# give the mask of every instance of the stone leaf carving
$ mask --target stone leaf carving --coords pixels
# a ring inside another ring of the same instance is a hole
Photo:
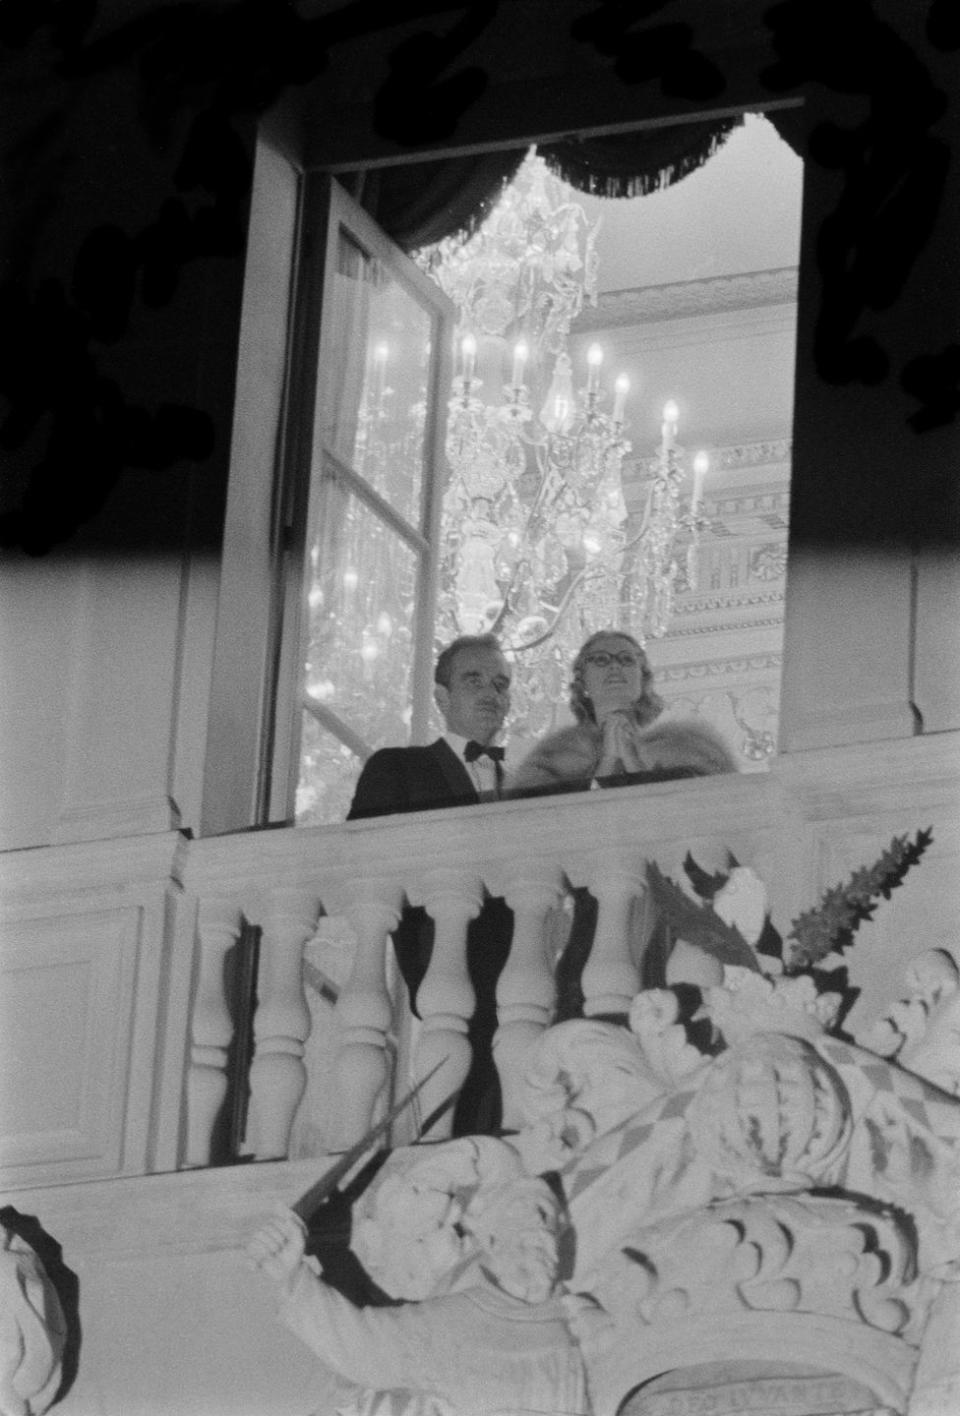
[[[697,1368],[704,1362],[782,1356],[862,1382],[874,1397],[867,1410],[889,1406],[891,1416],[905,1412],[917,1368],[918,1340],[930,1308],[930,1289],[915,1278],[914,1251],[907,1222],[849,1198],[761,1196],[719,1203],[636,1232],[603,1262],[591,1290],[608,1315],[609,1329],[602,1347],[583,1348],[598,1411],[618,1411],[624,1393],[638,1388],[661,1372]],[[716,1410],[710,1390],[701,1393],[703,1411]]]
[[[0,1416],[38,1416],[49,1408],[60,1385],[62,1357],[66,1338],[66,1323],[58,1297],[39,1257],[23,1238],[0,1223],[0,1401]]]
[[[905,971],[903,996],[873,1026],[858,1037],[860,1045],[884,1057],[897,1060],[900,1065],[953,1095],[960,1095],[960,970],[952,956],[945,950],[933,949],[920,954]]]
[[[733,1045],[760,1033],[782,1033],[812,1039],[822,1035],[835,1021],[841,1000],[839,994],[819,992],[812,978],[806,975],[773,977],[733,965],[724,965],[724,982],[707,990],[703,1010],[728,1045]]]
[[[731,869],[726,882],[715,895],[711,903],[714,911],[724,922],[737,928],[748,944],[755,945],[761,934],[768,910],[768,900],[766,886],[750,867],[737,866]]]
[[[663,1090],[674,1090],[685,1084],[695,1072],[706,1065],[706,1056],[689,1042],[685,1028],[680,1021],[680,1005],[676,994],[671,989],[650,989],[640,993],[634,998],[629,1011],[629,1024],[650,1069],[661,1082]]]
[[[902,1220],[851,1201],[817,1197],[759,1196],[719,1203],[700,1212],[636,1231],[614,1260],[601,1268],[593,1292],[618,1325],[670,1323],[702,1313],[729,1311],[813,1312],[863,1324],[894,1335],[905,1329],[925,1302],[915,1281],[914,1247]]]

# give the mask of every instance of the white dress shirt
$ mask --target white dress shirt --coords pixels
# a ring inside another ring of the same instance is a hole
[[[489,756],[483,755],[470,762],[465,761],[464,752],[469,739],[446,731],[442,736],[464,767],[474,784],[482,800],[498,799],[499,795],[499,778],[496,764]]]

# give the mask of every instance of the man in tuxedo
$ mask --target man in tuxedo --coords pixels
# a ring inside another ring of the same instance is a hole
[[[461,637],[441,652],[435,668],[435,700],[446,725],[446,733],[428,746],[382,748],[370,756],[361,773],[347,819],[352,819],[459,805],[469,805],[498,796],[502,774],[503,748],[494,746],[509,707],[510,669],[493,635]]]
[[[503,748],[495,745],[509,708],[510,668],[494,635],[458,637],[440,653],[435,668],[435,701],[445,723],[445,733],[429,746],[388,747],[374,752],[362,769],[347,820],[391,814],[474,804],[499,798],[503,774]],[[467,930],[467,965],[477,1004],[467,1032],[473,1049],[473,1062],[456,1107],[453,1127],[454,1135],[496,1130],[500,1120],[500,1092],[491,1050],[496,1024],[496,983],[509,952],[514,916],[502,899],[488,899]],[[393,938],[399,967],[416,1014],[416,993],[428,967],[434,939],[433,922],[422,908],[407,907]]]

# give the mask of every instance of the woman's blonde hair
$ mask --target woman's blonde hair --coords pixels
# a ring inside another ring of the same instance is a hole
[[[592,702],[585,690],[583,678],[586,662],[595,645],[602,639],[613,637],[625,640],[635,648],[641,667],[641,693],[632,706],[633,717],[639,726],[644,726],[654,721],[662,712],[665,706],[663,699],[653,690],[653,673],[644,650],[632,635],[619,629],[609,629],[595,632],[583,644],[577,654],[572,667],[572,679],[569,686],[571,711],[579,722],[596,721]]]

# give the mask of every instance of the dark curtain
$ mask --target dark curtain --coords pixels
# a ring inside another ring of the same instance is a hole
[[[539,152],[556,175],[581,192],[606,198],[631,198],[670,186],[701,167],[723,145],[730,133],[743,124],[742,115],[709,122],[687,123],[611,136],[573,137],[538,147]]]
[[[527,150],[523,147],[465,156],[360,171],[340,180],[393,240],[407,252],[432,244],[458,232],[473,232],[483,221],[521,165]]]
[[[779,135],[801,159],[806,159],[811,116],[806,104],[767,112],[763,114],[773,126]]]
[[[481,154],[360,171],[340,179],[393,240],[408,252],[457,233],[475,231],[516,173],[528,149],[520,147]],[[685,123],[605,137],[572,137],[537,146],[552,171],[579,191],[610,198],[633,197],[669,186],[701,167],[744,120],[738,116],[715,121]]]

